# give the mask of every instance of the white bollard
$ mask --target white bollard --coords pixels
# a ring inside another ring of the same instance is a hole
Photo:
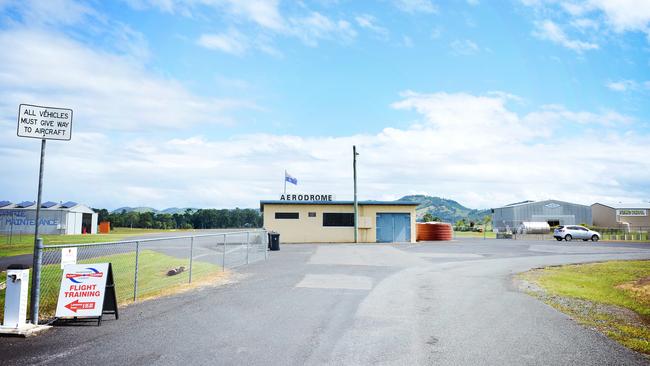
[[[25,326],[26,322],[29,278],[29,269],[7,269],[7,276],[5,297],[4,320],[3,328],[19,328]]]

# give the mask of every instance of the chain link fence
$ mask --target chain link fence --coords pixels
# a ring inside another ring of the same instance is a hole
[[[225,270],[267,259],[268,233],[264,230],[243,231],[187,236],[170,237],[102,243],[51,245],[43,246],[40,289],[39,318],[46,319],[54,316],[63,270],[61,264],[62,252],[68,250],[76,250],[77,264],[104,263],[111,263],[113,272],[118,301],[122,305],[175,292],[196,285],[207,284],[221,277]]]

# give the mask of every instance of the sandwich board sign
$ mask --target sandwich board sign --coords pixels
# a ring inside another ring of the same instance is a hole
[[[98,320],[98,326],[101,322],[103,314],[114,314],[118,319],[117,302],[112,271],[112,267],[110,263],[99,263],[97,264],[74,264],[66,265],[63,272],[57,305],[56,317],[65,319],[94,318]]]

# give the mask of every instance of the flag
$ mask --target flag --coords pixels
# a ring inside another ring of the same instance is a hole
[[[297,185],[298,181],[297,178],[292,177],[292,176],[285,171],[285,181],[291,183],[295,185]]]

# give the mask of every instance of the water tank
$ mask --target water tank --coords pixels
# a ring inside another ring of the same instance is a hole
[[[426,223],[417,223],[416,228],[417,233],[416,238],[417,241],[447,241],[452,240],[453,236],[453,230],[451,224],[447,223],[435,222],[428,222]]]
[[[548,222],[522,222],[517,231],[522,234],[547,234],[551,231]]]

